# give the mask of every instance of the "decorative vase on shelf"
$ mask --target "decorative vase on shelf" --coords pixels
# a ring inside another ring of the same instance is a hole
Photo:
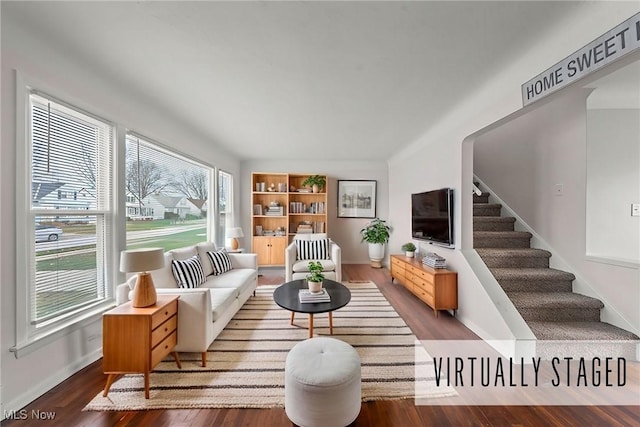
[[[319,188],[317,184],[313,184],[315,185],[312,185],[312,191],[313,193],[317,193],[319,192]]]

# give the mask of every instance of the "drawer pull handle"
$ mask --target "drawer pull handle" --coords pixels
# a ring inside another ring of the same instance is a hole
[[[165,314],[165,316],[168,315],[168,311],[166,311]]]
[[[166,326],[164,330],[166,333],[168,330],[168,329]]]

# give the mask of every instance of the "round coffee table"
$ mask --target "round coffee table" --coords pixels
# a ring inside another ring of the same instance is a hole
[[[290,323],[293,324],[294,317],[296,312],[309,314],[309,337],[313,338],[313,314],[329,312],[329,329],[331,336],[333,333],[333,327],[332,312],[348,304],[351,298],[351,294],[348,288],[336,281],[325,279],[323,282],[323,286],[330,295],[331,301],[318,303],[300,303],[298,294],[300,289],[308,289],[307,280],[301,279],[284,283],[275,289],[273,296],[274,300],[278,306],[291,311],[291,319]]]

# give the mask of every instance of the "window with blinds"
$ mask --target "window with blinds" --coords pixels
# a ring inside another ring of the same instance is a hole
[[[225,246],[227,228],[232,227],[233,225],[233,176],[227,172],[219,171],[218,176],[218,198],[219,210],[218,233],[216,233],[216,244],[219,248]]]
[[[109,238],[111,234],[112,184],[112,153],[114,138],[114,127],[108,122],[35,92],[29,94],[30,187],[29,236],[31,252],[28,291],[30,326],[37,329],[81,313],[111,298],[112,292],[107,277],[110,260],[109,253]]]
[[[132,249],[148,247],[160,247],[167,250],[183,247],[207,240],[208,233],[207,216],[209,204],[210,185],[213,169],[131,133],[126,135],[126,163],[125,182],[126,186],[127,248]]]

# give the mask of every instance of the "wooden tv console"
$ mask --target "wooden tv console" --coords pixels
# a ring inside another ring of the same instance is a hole
[[[458,307],[457,294],[457,273],[446,269],[434,269],[423,265],[421,261],[414,258],[410,258],[403,255],[391,255],[391,271],[392,281],[394,279],[405,287],[434,310],[435,316],[438,317],[438,310],[454,310],[454,314]]]

